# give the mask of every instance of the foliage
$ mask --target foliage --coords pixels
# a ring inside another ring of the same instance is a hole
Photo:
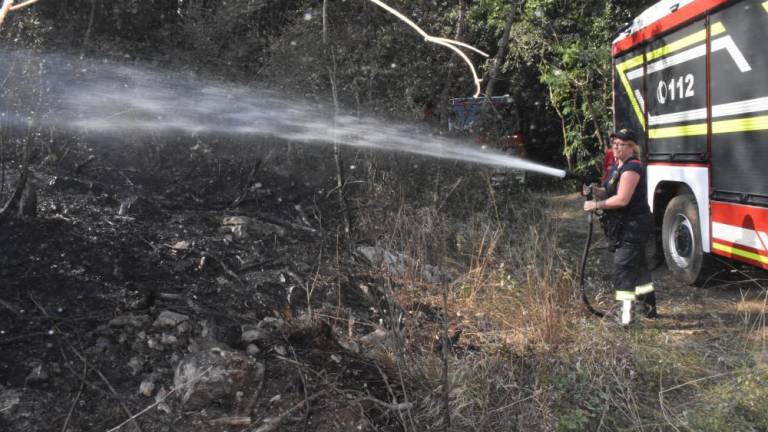
[[[539,81],[547,87],[547,101],[559,118],[562,140],[562,153],[566,158],[570,169],[581,171],[594,163],[595,155],[601,154],[606,142],[607,131],[611,128],[611,65],[610,52],[611,36],[620,24],[627,21],[644,6],[642,2],[581,0],[567,2],[556,0],[529,0],[525,4],[521,18],[515,28],[515,39],[518,43],[512,47],[512,54],[509,59],[510,67],[528,66],[537,68]],[[648,5],[654,2],[643,2]]]

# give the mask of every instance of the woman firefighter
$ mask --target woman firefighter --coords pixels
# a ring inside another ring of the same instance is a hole
[[[657,317],[655,291],[645,257],[645,246],[652,232],[652,225],[650,211],[647,201],[647,187],[645,166],[639,161],[639,149],[634,131],[627,129],[621,129],[610,134],[613,154],[615,159],[601,187],[592,189],[595,199],[584,202],[584,210],[588,212],[603,211],[601,222],[614,252],[613,282],[616,293],[616,300],[620,301],[622,306],[621,323],[625,325],[631,322],[633,309],[638,313],[648,318]]]

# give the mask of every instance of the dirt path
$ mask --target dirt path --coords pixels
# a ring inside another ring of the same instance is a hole
[[[685,334],[718,332],[727,330],[750,331],[761,328],[768,298],[766,291],[768,272],[730,262],[723,262],[723,267],[702,288],[683,284],[675,279],[663,264],[653,271],[654,284],[656,288],[660,318],[646,324],[658,329]],[[586,236],[587,226],[585,214],[581,209],[583,198],[577,193],[562,195],[554,195],[550,197],[553,215],[559,226],[563,243],[574,257],[580,257]],[[609,285],[611,255],[607,250],[599,248],[604,241],[599,225],[595,222],[594,246],[587,270],[594,284]],[[599,302],[600,306],[609,307],[611,302],[606,299]],[[604,268],[606,272],[599,272],[599,268]]]

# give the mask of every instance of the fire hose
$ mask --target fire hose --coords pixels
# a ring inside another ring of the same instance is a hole
[[[587,218],[588,220],[588,232],[581,258],[579,269],[579,282],[582,300],[588,311],[598,317],[604,317],[605,313],[594,308],[590,302],[587,293],[585,279],[586,281],[586,276],[585,271],[592,240],[593,230],[594,225],[593,221],[594,217],[592,212],[588,212]]]
[[[592,242],[594,227],[594,216],[593,212],[588,212],[587,215],[588,226],[587,235],[581,257],[579,268],[579,287],[581,294],[582,301],[589,312],[596,316],[601,318],[605,316],[605,313],[594,308],[591,303],[587,294],[586,283],[586,266]],[[564,178],[569,179],[576,179],[582,182],[583,185],[590,185],[590,178],[572,173],[566,173]],[[588,192],[584,195],[586,200],[593,200],[593,193],[591,188],[588,188]]]

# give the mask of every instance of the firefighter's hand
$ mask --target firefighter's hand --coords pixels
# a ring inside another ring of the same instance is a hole
[[[590,212],[594,212],[600,209],[597,201],[593,200],[587,200],[586,202],[585,200],[583,207],[584,211]]]

